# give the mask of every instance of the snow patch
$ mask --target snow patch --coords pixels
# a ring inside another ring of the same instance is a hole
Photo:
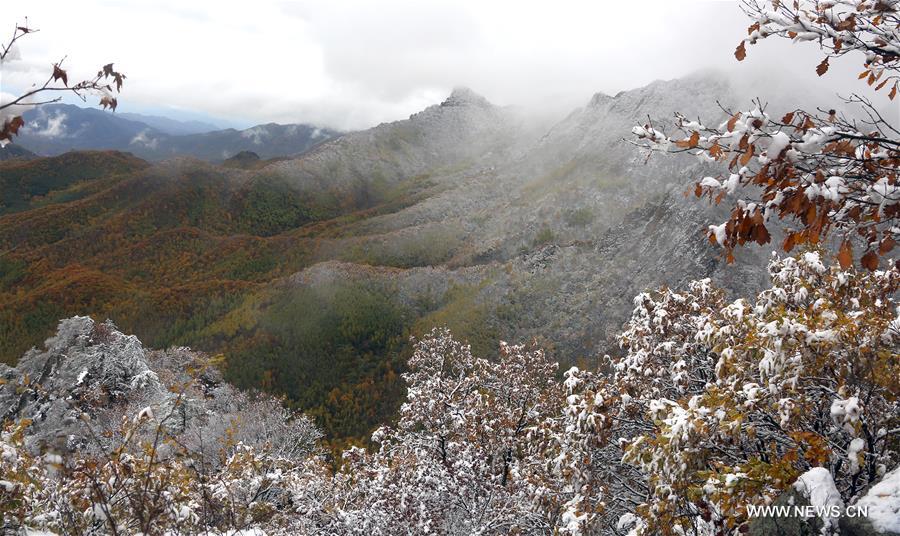
[[[868,519],[876,530],[884,532],[900,533],[900,465],[892,471],[886,474],[884,478],[870,489],[857,503],[858,508],[868,508]]]
[[[832,478],[831,474],[826,468],[818,467],[809,470],[798,478],[794,485],[794,489],[799,493],[808,498],[810,505],[817,508],[825,514],[830,513],[835,505],[841,513],[844,508],[844,504]],[[839,516],[831,517],[826,515],[823,520],[822,534],[837,534],[839,530],[838,526]]]

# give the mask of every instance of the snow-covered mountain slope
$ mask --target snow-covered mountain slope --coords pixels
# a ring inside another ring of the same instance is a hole
[[[384,258],[401,257],[404,248],[423,248],[416,243],[424,239],[449,270],[481,270],[476,302],[492,311],[488,320],[497,336],[516,340],[538,335],[559,349],[564,362],[611,348],[610,337],[625,320],[635,294],[648,288],[683,284],[693,278],[712,277],[736,293],[747,293],[764,283],[763,265],[768,249],[743,251],[737,265],[726,266],[719,250],[704,239],[705,226],[724,217],[720,210],[682,194],[704,169],[693,157],[647,157],[624,140],[632,126],[651,117],[654,123],[669,122],[675,109],[712,118],[724,114],[716,102],[729,103],[734,97],[726,79],[707,75],[653,84],[612,97],[599,94],[536,140],[516,135],[510,112],[492,107],[466,93],[462,110],[432,107],[409,120],[350,135],[302,159],[281,163],[279,170],[312,180],[322,161],[374,162],[374,158],[351,159],[399,130],[425,129],[414,152],[419,158],[392,163],[391,171],[401,178],[428,168],[433,185],[423,200],[402,209],[359,222],[332,243],[325,253],[349,250],[373,252],[368,263],[380,264]],[[442,170],[429,157],[430,140],[442,144],[453,138],[458,149],[456,164]],[[426,292],[424,287],[406,287],[399,294]],[[487,147],[483,139],[491,135],[501,143]],[[365,172],[342,175],[365,179]],[[329,266],[338,273],[347,267]]]
[[[677,110],[715,120],[736,97],[725,79],[707,75],[649,85],[611,97],[599,95],[551,128],[544,128],[517,109],[494,106],[470,90],[455,90],[446,100],[406,119],[342,136],[296,158],[236,170],[180,159],[80,186],[26,204],[34,209],[0,217],[0,243],[10,275],[0,280],[0,329],[15,336],[0,340],[1,356],[10,362],[44,338],[59,318],[80,313],[109,317],[155,346],[182,344],[227,355],[230,380],[286,394],[332,420],[330,433],[356,435],[386,414],[403,389],[397,384],[409,338],[444,324],[484,354],[496,351],[498,339],[517,341],[538,337],[564,365],[614,349],[611,337],[627,319],[635,293],[665,285],[680,286],[692,279],[710,277],[738,296],[760,286],[766,249],[747,248],[732,267],[704,236],[707,226],[725,219],[717,208],[682,194],[706,171],[694,157],[650,157],[622,139],[648,117],[660,125]]]

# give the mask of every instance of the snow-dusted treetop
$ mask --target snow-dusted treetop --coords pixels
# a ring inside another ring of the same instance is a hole
[[[632,128],[636,143],[653,151],[692,153],[703,161],[722,164],[725,168],[719,175],[699,178],[694,193],[718,203],[727,198],[734,204],[729,220],[709,227],[709,240],[724,247],[730,262],[733,248],[751,242],[766,244],[771,238],[769,227],[775,218],[790,220],[782,247],[786,252],[803,243],[817,244],[832,232],[843,238],[838,259],[845,269],[853,262],[852,238],[855,234],[866,247],[860,263],[867,268],[875,271],[900,238],[900,186],[897,181],[900,164],[900,131],[866,99],[853,94],[845,103],[861,106],[865,119],[854,120],[834,110],[809,111],[797,109],[780,117],[771,117],[759,100],[747,111],[726,110],[729,120],[709,126],[676,113],[676,134],[667,135],[650,123]],[[890,88],[888,96],[893,100],[900,84],[900,36],[898,29],[900,2],[893,0],[861,1],[781,2],[759,3],[754,0],[745,2],[745,10],[754,21],[734,54],[741,61],[746,55],[746,44],[776,35],[799,41],[816,41],[827,55],[816,69],[821,76],[828,70],[828,58],[854,51],[865,55],[865,70],[859,75],[877,90]]]

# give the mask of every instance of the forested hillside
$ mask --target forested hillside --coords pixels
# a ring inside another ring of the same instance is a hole
[[[599,96],[547,132],[512,109],[498,108],[469,90],[458,90],[445,101],[406,120],[347,135],[299,158],[241,171],[182,158],[153,166],[118,153],[77,153],[11,165],[4,177],[17,196],[0,220],[0,246],[4,251],[2,357],[11,364],[30,346],[39,344],[63,317],[80,313],[110,319],[155,347],[182,344],[226,355],[228,377],[242,387],[260,387],[285,395],[298,407],[313,412],[332,438],[360,438],[394,412],[404,389],[398,379],[409,351],[408,338],[444,324],[479,351],[493,352],[501,338],[542,337],[567,364],[611,347],[612,336],[625,319],[632,295],[648,286],[680,283],[695,275],[717,275],[735,291],[760,285],[759,261],[748,260],[743,269],[725,270],[717,251],[696,238],[708,216],[703,206],[681,198],[685,163],[643,164],[638,152],[623,142],[614,127],[646,113],[661,117],[690,90],[725,96],[729,87],[723,78],[697,77],[653,85],[614,97]]]
[[[763,101],[731,74],[709,70],[608,95],[600,92],[556,120],[513,106],[499,106],[465,87],[403,119],[344,134],[297,125],[172,135],[113,115],[126,77],[110,63],[80,82],[58,61],[44,83],[11,98],[0,92],[0,145],[44,138],[46,158],[17,149],[0,160],[0,531],[20,535],[328,535],[877,536],[900,534],[900,139],[900,128],[876,96],[893,104],[900,90],[900,0],[776,1],[747,0],[740,5],[750,24],[728,56],[743,62],[763,40],[807,44],[819,58],[807,69],[821,79],[845,56],[858,57],[865,70],[852,82],[867,90],[817,109],[819,94],[775,90]],[[56,93],[97,96],[104,111],[59,107]],[[0,47],[0,68],[17,55],[16,41],[36,32],[25,20]],[[341,102],[349,88],[335,78],[299,89]],[[277,10],[295,24],[297,40],[315,39],[316,16]],[[364,63],[335,61],[324,44],[310,58],[366,76]],[[60,142],[92,148],[97,140],[116,150],[63,152]],[[257,116],[268,117],[278,105],[259,98]],[[402,90],[381,86],[369,104]],[[149,118],[173,129],[206,128]],[[423,46],[422,58],[451,54]],[[227,29],[241,34],[245,19]]]

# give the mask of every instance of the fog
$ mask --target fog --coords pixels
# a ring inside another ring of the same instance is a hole
[[[862,60],[856,56],[833,62],[831,70],[820,79],[813,70],[821,58],[814,45],[771,40],[749,48],[747,60],[738,64],[732,53],[749,24],[736,1],[705,2],[447,1],[390,0],[381,2],[345,1],[328,2],[259,0],[254,2],[161,0],[153,2],[97,0],[75,2],[6,0],[1,23],[10,29],[28,16],[30,25],[41,30],[20,41],[17,60],[4,64],[0,89],[9,94],[46,79],[50,65],[65,55],[71,78],[90,75],[102,64],[113,61],[128,77],[121,100],[121,110],[160,113],[188,118],[217,118],[221,124],[245,125],[267,122],[302,122],[342,129],[359,129],[402,118],[444,98],[456,86],[468,86],[497,104],[520,106],[545,117],[560,117],[586,102],[595,91],[613,94],[659,79],[671,79],[704,69],[725,70],[750,95],[779,94],[805,105],[810,96],[868,90],[856,80]]]

